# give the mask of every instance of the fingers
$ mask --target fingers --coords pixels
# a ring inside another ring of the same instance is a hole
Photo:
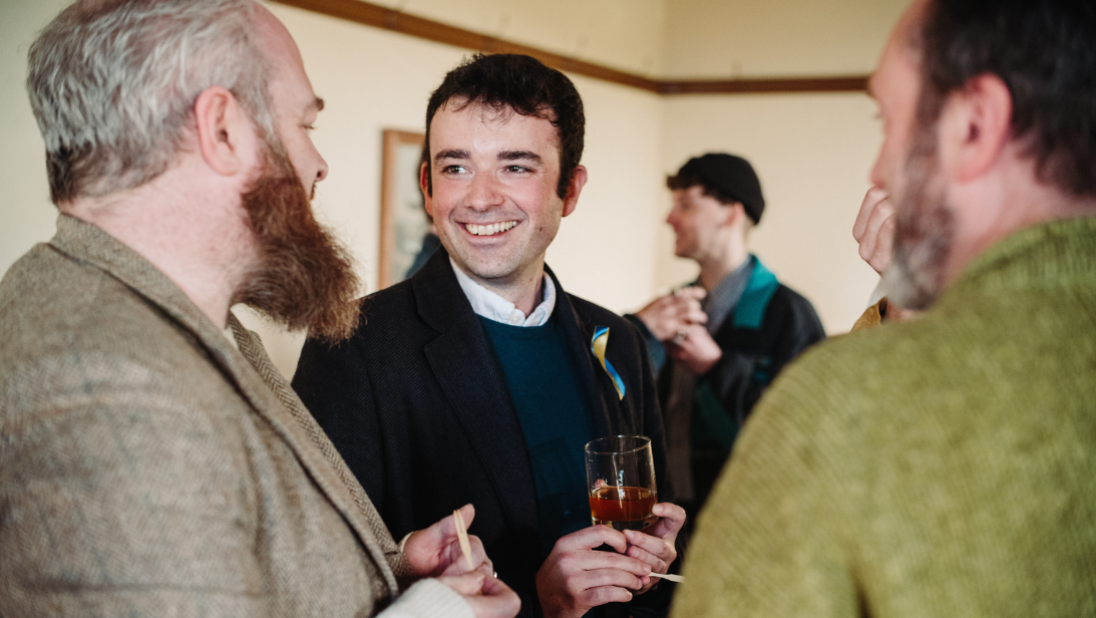
[[[647,327],[655,337],[661,341],[667,341],[674,337],[681,327],[688,324],[702,324],[707,322],[708,318],[701,307],[699,301],[706,293],[701,287],[693,287],[681,288],[672,293],[656,299],[635,314]]]
[[[521,601],[517,594],[499,579],[491,577],[485,581],[482,595],[466,598],[477,618],[512,618],[520,611]]]
[[[889,264],[893,239],[895,221],[894,212],[888,201],[884,201],[879,204],[872,214],[867,223],[864,234],[861,239],[859,249],[859,256],[879,273]]]
[[[854,239],[859,243],[866,230],[868,221],[879,203],[887,199],[888,195],[886,190],[876,186],[872,186],[866,193],[859,210],[853,228],[853,233]]]
[[[893,250],[896,222],[896,217],[892,215],[885,220],[880,227],[876,237],[876,245],[875,250],[868,261],[869,264],[876,272],[881,274],[888,267],[893,255]]]
[[[470,503],[460,507],[461,515],[466,526],[465,530],[471,527],[473,521],[475,516],[475,507]],[[456,525],[455,518],[450,517],[445,519],[453,519],[454,525],[454,533],[455,535]]]
[[[683,508],[671,503],[658,503],[653,509],[653,514],[660,518],[656,524],[645,532],[644,536],[650,536],[671,541],[675,540],[677,534],[684,525],[686,518],[686,514]],[[629,541],[633,545],[630,535],[625,533]]]
[[[610,587],[637,590],[642,587],[641,576],[614,568],[604,568],[600,569],[589,569],[576,573],[572,586],[579,590],[589,590],[597,588]],[[650,566],[644,563],[644,570],[650,571]],[[628,558],[634,562],[644,562],[638,559]]]
[[[546,616],[583,616],[590,608],[609,602],[625,602],[632,598],[631,590],[641,590],[650,583],[651,566],[646,562],[627,555],[627,540],[624,534],[606,526],[593,526],[565,536],[558,540],[551,553],[536,573],[537,593]],[[594,551],[602,545],[608,545],[617,551]]]
[[[580,550],[590,550],[607,544],[619,553],[623,553],[627,546],[627,540],[624,534],[607,526],[590,526],[590,527],[568,534],[558,540],[555,545],[553,551],[566,552],[572,552]]]
[[[422,576],[451,575],[468,571],[458,540],[456,519],[453,515],[449,515],[426,529],[414,533],[404,545],[404,553],[415,572]],[[472,542],[473,536],[469,538],[473,553],[473,568],[487,559],[481,542]],[[469,504],[461,507],[461,514],[467,526],[474,519],[475,511],[473,505]],[[463,568],[456,565],[464,563]]]
[[[689,286],[687,287],[680,288],[673,294],[678,298],[698,301],[702,299],[706,296],[706,291],[701,286]]]
[[[879,273],[886,269],[891,259],[895,222],[895,209],[886,191],[874,186],[865,196],[853,230],[854,237],[859,244],[858,251],[860,257]]]
[[[694,373],[700,376],[708,372],[722,357],[722,350],[703,326],[697,325],[692,325],[685,328],[685,335],[676,345],[671,347],[670,352],[675,359],[685,364]]]
[[[605,585],[617,585],[636,588],[638,579],[648,575],[651,569],[650,565],[639,559],[626,555],[627,545],[618,552],[582,550],[560,556],[558,560],[560,570],[567,573],[599,574],[599,579],[583,587],[593,587]]]
[[[457,524],[454,515],[449,515],[426,529],[415,534],[412,538],[422,542],[427,542],[439,547],[443,547],[457,540]],[[459,510],[466,526],[470,527],[475,514],[474,505],[466,504]]]
[[[671,503],[658,503],[653,510],[655,515],[660,517],[656,525],[644,532],[636,531],[626,531],[625,533],[630,545],[628,555],[645,561],[652,565],[654,571],[665,573],[665,569],[676,559],[677,555],[674,545],[678,533],[684,524],[686,517],[684,509]],[[665,564],[658,564],[647,556],[653,557]]]
[[[469,542],[472,552],[472,562],[475,570],[483,570],[490,576],[493,572],[493,564],[487,555],[481,539],[477,536],[469,535]],[[441,575],[459,575],[470,571],[458,544],[451,544],[449,550],[451,554],[449,563]]]
[[[627,555],[648,564],[653,572],[664,573],[668,570],[669,566],[676,558],[677,554],[672,541],[633,531],[628,536],[631,545],[628,550]]]
[[[587,590],[583,597],[584,604],[590,607],[595,607],[609,603],[626,603],[632,600],[634,595],[627,590],[619,587],[602,587]]]
[[[472,596],[481,594],[486,577],[484,573],[480,571],[473,571],[462,575],[440,577],[437,579],[462,596]]]
[[[699,302],[694,300],[684,303],[678,303],[676,310],[676,317],[682,322],[688,324],[706,324],[708,321],[708,317],[701,307]]]

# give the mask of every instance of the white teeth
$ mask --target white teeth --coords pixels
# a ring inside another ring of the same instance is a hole
[[[484,225],[474,224],[465,224],[466,229],[473,235],[482,236],[495,235],[509,230],[518,225],[516,221],[503,222]]]

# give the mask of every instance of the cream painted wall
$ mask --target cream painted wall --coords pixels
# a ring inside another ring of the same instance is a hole
[[[24,86],[27,51],[37,32],[69,2],[62,0],[37,0],[33,2],[16,2],[0,0],[0,125],[3,129],[0,151],[0,186],[4,187],[4,198],[0,203],[0,272],[6,271],[12,262],[25,253],[36,243],[48,240],[53,234],[57,211],[50,201],[44,161],[42,140],[31,111]]]
[[[540,2],[493,0],[369,0],[393,9],[557,53],[644,75],[658,76],[662,73],[663,56],[664,22],[668,6],[678,0],[554,0],[550,2]]]
[[[864,307],[879,277],[860,260],[850,231],[862,198],[869,185],[867,175],[881,136],[872,101],[863,94],[810,95],[692,96],[666,99],[663,109],[663,174],[674,173],[689,157],[711,151],[727,151],[750,159],[761,180],[767,206],[760,224],[751,234],[750,247],[782,281],[812,301],[829,333],[847,332]],[[695,278],[695,263],[677,258],[658,261],[655,274],[656,286],[677,285]],[[673,255],[673,233],[666,224],[659,230],[659,255]],[[662,217],[669,211],[670,194],[663,188]]]
[[[669,0],[666,20],[664,73],[672,77],[719,79],[756,76],[862,74],[872,71],[889,31],[909,0]]]

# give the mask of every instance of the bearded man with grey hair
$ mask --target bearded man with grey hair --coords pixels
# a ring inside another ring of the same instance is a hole
[[[453,515],[396,545],[360,486],[300,401],[270,363],[258,339],[231,316],[230,305],[244,302],[291,328],[309,328],[315,336],[334,342],[351,334],[358,314],[355,279],[347,253],[312,216],[308,195],[328,171],[307,133],[324,103],[312,91],[298,49],[282,24],[254,0],[96,0],[76,2],[50,23],[30,49],[27,88],[45,143],[51,197],[60,210],[56,235],[13,264],[0,285],[0,616],[436,616],[514,616],[520,600],[497,579],[478,539],[472,538],[472,561],[462,560]]]
[[[915,0],[899,22],[868,85],[883,119],[884,141],[870,179],[892,199],[896,218],[893,258],[885,272],[886,290],[901,307],[925,311],[920,317],[819,344],[781,374],[755,410],[700,520],[674,613],[683,618],[735,615],[743,617],[982,616],[1096,616],[1096,130],[1096,5],[1090,0]]]

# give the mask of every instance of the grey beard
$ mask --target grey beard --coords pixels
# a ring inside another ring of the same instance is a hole
[[[937,300],[944,287],[947,262],[955,234],[955,218],[953,210],[946,203],[945,190],[941,185],[934,148],[929,144],[922,144],[919,153],[916,149],[906,162],[906,190],[894,196],[897,213],[893,259],[883,275],[882,285],[890,301],[903,308],[915,310],[926,310]]]
[[[950,246],[950,233],[948,238],[932,238],[908,250],[906,247],[896,248],[892,261],[882,275],[882,286],[890,302],[902,308],[921,311],[929,308],[939,298],[943,285],[943,268]]]

